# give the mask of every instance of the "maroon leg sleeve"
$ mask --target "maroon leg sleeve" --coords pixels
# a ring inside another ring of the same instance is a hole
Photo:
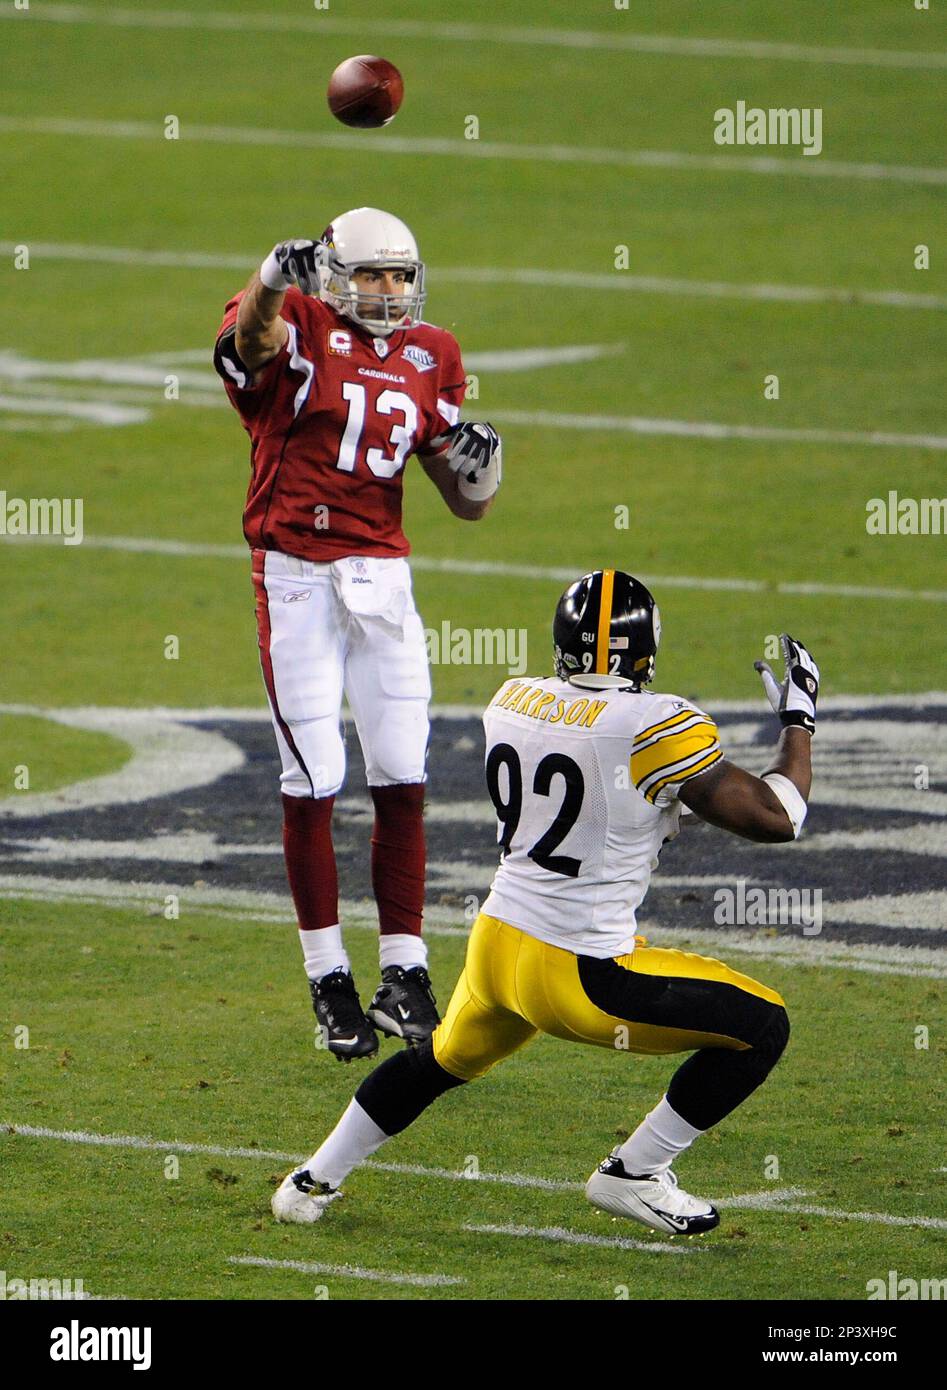
[[[370,787],[375,809],[375,818],[371,846],[371,867],[372,885],[378,908],[381,934],[421,934],[425,875],[425,844],[423,820],[424,783]]]
[[[318,798],[284,796],[283,794],[283,840],[286,868],[300,928],[304,930],[314,930],[338,924],[338,881],[331,829],[334,796]]]

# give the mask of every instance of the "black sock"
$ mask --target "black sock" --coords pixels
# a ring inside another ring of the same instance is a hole
[[[363,1081],[354,1098],[372,1120],[389,1136],[398,1133],[410,1125],[426,1107],[446,1091],[463,1083],[462,1079],[455,1077],[440,1066],[434,1058],[431,1040],[427,1039],[417,1047],[407,1047],[382,1063]]]

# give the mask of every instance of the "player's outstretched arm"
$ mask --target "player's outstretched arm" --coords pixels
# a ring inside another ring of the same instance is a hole
[[[433,441],[434,448],[441,447],[439,452],[425,452],[420,455],[422,466],[438,488],[453,514],[464,520],[479,520],[491,508],[502,477],[502,443],[498,434],[489,423],[460,422],[445,435]]]
[[[785,634],[781,636],[785,667],[784,679],[780,684],[767,664],[756,662],[767,696],[783,726],[775,759],[760,778],[724,759],[684,784],[679,799],[704,820],[746,838],[762,842],[779,842],[797,839],[805,819],[811,783],[811,737],[815,727],[815,709],[819,685],[819,668],[803,645]]]
[[[240,359],[250,372],[256,372],[278,354],[286,340],[288,329],[280,315],[286,291],[291,284],[296,284],[306,293],[315,293],[318,287],[317,266],[321,242],[298,239],[281,243],[274,247],[252,278],[239,304],[236,323],[235,345]]]

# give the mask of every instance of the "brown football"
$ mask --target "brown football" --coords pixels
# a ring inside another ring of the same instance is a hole
[[[329,83],[327,96],[330,110],[339,121],[351,127],[362,128],[375,128],[383,126],[393,119],[402,102],[404,90],[402,75],[392,63],[381,57],[370,55],[360,55],[346,59],[334,70]]]

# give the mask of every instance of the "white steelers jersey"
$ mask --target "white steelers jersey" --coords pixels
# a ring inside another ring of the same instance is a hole
[[[579,954],[603,958],[625,954],[635,949],[636,911],[645,896],[663,842],[677,834],[681,808],[678,795],[683,782],[707,770],[722,757],[717,728],[709,716],[683,698],[624,687],[589,689],[553,677],[537,679],[517,678],[504,683],[485,711],[487,786],[498,816],[498,840],[502,857],[483,911],[551,944]]]

